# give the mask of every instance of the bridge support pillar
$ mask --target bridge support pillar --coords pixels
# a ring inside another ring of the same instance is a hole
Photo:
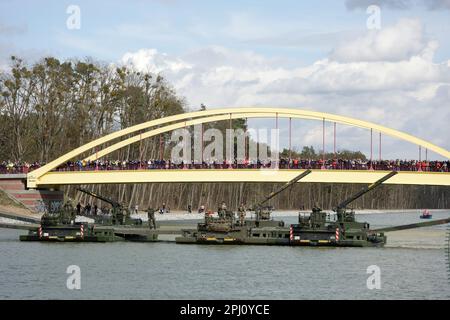
[[[6,193],[13,201],[20,203],[33,212],[42,212],[46,209],[52,208],[52,206],[62,204],[64,199],[63,191],[47,189],[26,189],[26,174],[7,174],[0,176],[0,189]]]

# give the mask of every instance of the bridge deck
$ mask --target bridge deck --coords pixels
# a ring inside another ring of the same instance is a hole
[[[40,215],[36,214],[31,215],[33,214],[28,215],[16,213],[0,211],[0,217],[6,218],[14,220],[23,221],[21,222],[38,223],[40,220]]]
[[[227,182],[288,182],[304,169],[283,169],[279,170],[267,169],[178,169],[162,170],[154,169],[152,170],[131,170],[97,171],[57,172],[51,172],[47,173],[35,181],[37,186],[92,184],[111,184],[144,183],[160,182],[173,183]],[[305,178],[300,182],[339,183],[372,183],[388,173],[388,171],[328,170],[315,170]],[[384,183],[389,184],[426,185],[435,185],[450,186],[450,173],[422,172],[407,172],[403,171]]]
[[[164,227],[160,227],[157,229],[151,229],[143,227],[139,228],[125,227],[116,227],[115,225],[114,229],[114,233],[117,235],[151,235],[155,234],[162,235],[175,235],[180,234],[183,232],[181,230],[186,228],[174,226],[169,227],[165,226]]]
[[[39,228],[39,224],[32,223],[26,224],[20,224],[6,223],[0,222],[0,228],[16,229],[25,230],[36,230]]]

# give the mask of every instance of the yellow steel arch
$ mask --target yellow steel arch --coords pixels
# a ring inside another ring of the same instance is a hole
[[[223,110],[222,113],[236,112],[240,109],[235,108],[233,109],[226,109],[227,112],[224,111],[225,109],[220,109],[179,114],[145,122],[134,126],[117,131],[92,141],[69,152],[63,155],[43,166],[27,174],[27,187],[32,188],[36,187],[35,181],[41,176],[62,164],[74,158],[79,155],[105,143],[109,142],[128,134],[169,123],[199,117],[218,114],[222,114],[218,111]]]
[[[87,160],[93,161],[102,157],[112,152],[143,139],[149,138],[157,135],[162,133],[169,132],[174,130],[199,124],[232,119],[239,119],[245,117],[245,115],[241,113],[237,113],[239,114],[223,115],[206,117],[187,121],[184,121],[169,125],[156,129],[151,130],[149,131],[121,141],[85,158],[84,160],[89,161]],[[272,118],[273,114],[256,113],[251,116],[253,117],[262,118]]]
[[[134,132],[174,122],[179,122],[178,125],[187,125],[189,119],[201,118],[199,123],[218,121],[219,120],[213,120],[213,116],[224,115],[249,118],[255,117],[272,116],[287,117],[307,119],[324,119],[328,121],[340,123],[363,128],[371,128],[391,136],[419,145],[445,157],[450,159],[450,152],[426,141],[405,133],[369,122],[342,116],[327,113],[296,109],[278,108],[225,108],[181,114],[150,121],[121,130],[110,134],[79,147],[38,169],[33,171],[27,175],[27,185],[30,189],[36,187],[36,181],[37,179],[58,166],[95,147]],[[133,137],[124,141],[135,142],[135,137]],[[123,143],[118,143],[117,149],[123,146]],[[146,133],[149,137],[154,130]],[[115,151],[109,148],[109,152]]]
[[[248,113],[246,109],[241,109],[242,112],[225,114],[226,115],[203,117],[195,120],[185,121],[163,127],[146,132],[124,140],[110,146],[84,159],[93,161],[130,144],[137,142],[142,139],[148,138],[162,133],[198,124],[231,119],[248,118],[267,118],[277,116],[280,118],[290,118],[309,119],[322,120],[340,123],[357,127],[370,129],[371,128],[391,136],[416,144],[433,151],[445,157],[450,158],[450,153],[444,149],[423,140],[399,131],[365,121],[329,114],[301,110],[281,109],[277,109],[278,111],[269,110],[265,112],[256,112]],[[256,108],[252,108],[254,111]]]

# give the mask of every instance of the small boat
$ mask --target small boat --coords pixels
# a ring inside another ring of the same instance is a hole
[[[432,218],[432,214],[428,211],[430,210],[425,209],[422,213],[422,216],[421,214],[420,219],[430,219]]]

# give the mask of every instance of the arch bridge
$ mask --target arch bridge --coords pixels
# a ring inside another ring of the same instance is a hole
[[[151,137],[175,130],[191,126],[214,122],[246,118],[276,118],[278,123],[278,118],[288,118],[291,125],[291,119],[305,119],[322,121],[325,129],[325,122],[337,123],[371,130],[387,135],[416,145],[428,151],[432,151],[450,160],[450,152],[442,148],[424,140],[403,132],[373,123],[344,116],[327,113],[296,109],[278,108],[224,108],[180,114],[150,121],[117,131],[97,139],[77,148],[41,167],[27,174],[27,188],[36,188],[74,184],[114,184],[164,182],[287,182],[297,175],[301,169],[192,169],[167,169],[117,170],[67,171],[54,171],[57,167],[66,163],[91,150],[97,151],[84,159],[93,161],[101,158],[119,149]],[[315,170],[302,181],[306,182],[343,183],[371,183],[382,177],[387,172],[375,170]],[[415,172],[401,172],[385,183],[390,184],[442,185],[450,186],[450,172]],[[102,150],[96,149],[106,143],[113,143]],[[133,134],[134,136],[121,140],[119,139]],[[289,133],[289,145],[292,138]]]

